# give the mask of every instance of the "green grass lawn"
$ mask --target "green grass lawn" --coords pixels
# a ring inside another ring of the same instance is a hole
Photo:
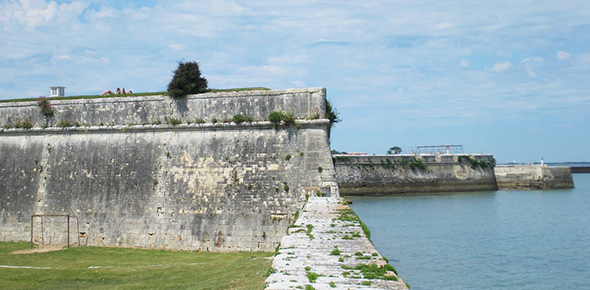
[[[29,243],[0,243],[0,289],[153,289],[263,289],[266,276],[271,266],[273,253],[222,253],[182,252],[117,248],[75,247],[52,252],[28,254],[12,254],[13,251],[31,248]],[[25,266],[33,268],[17,268],[13,266]]]

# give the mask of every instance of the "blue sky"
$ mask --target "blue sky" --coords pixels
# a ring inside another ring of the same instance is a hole
[[[466,152],[494,154],[498,162],[571,161],[590,161],[590,6],[588,0],[434,1],[224,1],[88,1],[0,0],[0,99],[48,95],[50,85],[64,85],[68,95],[97,94],[120,85],[135,92],[164,91],[179,60],[197,61],[211,88],[265,86],[273,89],[324,87],[343,120],[332,133],[332,147],[340,151],[384,153],[392,146],[407,148],[423,145],[463,144]]]

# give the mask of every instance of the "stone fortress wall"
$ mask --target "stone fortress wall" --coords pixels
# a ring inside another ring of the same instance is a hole
[[[0,103],[0,155],[0,241],[27,241],[32,238],[39,243],[59,243],[68,238],[62,217],[31,217],[35,215],[71,215],[70,242],[93,246],[112,246],[214,251],[269,251],[276,247],[309,193],[320,192],[338,196],[328,138],[330,123],[325,117],[326,91],[321,88],[296,90],[228,92],[192,95],[178,101],[165,96],[128,97],[66,100],[50,100],[55,114],[51,117],[42,116],[36,102]],[[265,120],[272,111],[291,112],[298,120],[296,125],[276,125]],[[238,124],[227,122],[237,113],[254,121]],[[24,119],[35,125],[32,129],[8,128]],[[64,123],[80,125],[76,127],[64,127]]]
[[[565,189],[574,188],[572,173],[570,167],[553,167],[536,164],[524,165],[526,164],[521,164],[517,165],[499,165],[495,167],[495,172],[497,179],[498,185],[500,189],[538,189],[542,190],[551,189]]]
[[[495,161],[492,155],[484,154],[397,154],[393,155],[333,155],[339,189],[342,195],[374,195],[397,194],[443,192],[482,191],[498,189],[494,172]]]
[[[529,190],[568,189],[574,187],[570,167],[555,167],[531,164],[505,165],[496,165],[492,154],[444,154],[434,153],[430,154],[361,155],[333,155],[339,191],[343,195],[375,195],[450,192],[485,191],[503,189]]]

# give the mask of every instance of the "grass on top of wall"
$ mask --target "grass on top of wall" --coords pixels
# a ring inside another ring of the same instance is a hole
[[[256,252],[220,253],[153,250],[118,248],[78,247],[43,253],[13,254],[13,251],[31,248],[29,243],[0,242],[0,289],[169,289],[264,289],[266,275],[271,268],[271,260],[274,253]]]
[[[163,95],[168,95],[168,92],[147,92],[143,93],[124,94],[114,95],[108,95],[104,96],[100,95],[86,95],[74,96],[56,97],[52,97],[48,100],[62,100],[85,99],[105,98],[122,97],[138,97],[142,96]],[[242,88],[220,89],[210,89],[205,92],[206,93],[231,92],[251,91],[262,90],[270,90],[269,88],[259,87],[250,87],[246,88]],[[31,101],[36,101],[38,98],[24,98],[20,99],[16,99],[0,100],[0,103],[20,102]]]

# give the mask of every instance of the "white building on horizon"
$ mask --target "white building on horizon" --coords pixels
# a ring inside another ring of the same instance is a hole
[[[49,88],[51,89],[50,93],[50,97],[61,97],[65,96],[65,87],[61,86],[53,86]]]

